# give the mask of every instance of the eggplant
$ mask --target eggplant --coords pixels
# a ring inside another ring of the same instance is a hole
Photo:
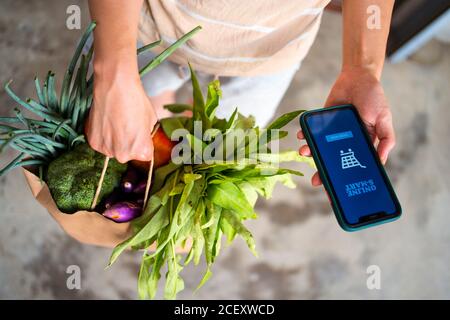
[[[142,207],[141,207],[135,203],[127,201],[122,201],[124,202],[119,202],[109,207],[102,215],[116,222],[127,222],[134,219],[142,214]]]
[[[136,199],[136,204],[138,205],[142,208],[144,204],[144,200],[143,198],[140,198]]]
[[[122,178],[121,184],[121,188],[123,192],[128,193],[132,192],[138,182],[140,177],[140,173],[135,169],[130,166],[129,168]]]
[[[144,194],[146,189],[147,181],[146,180],[138,182],[132,191],[137,194]]]
[[[117,188],[116,189],[115,188],[111,194],[110,194],[101,202],[100,207],[101,208],[108,209],[114,204],[122,200],[123,198],[122,192]]]

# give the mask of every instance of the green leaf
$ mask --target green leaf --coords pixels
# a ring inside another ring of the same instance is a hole
[[[203,177],[201,174],[196,174],[186,173],[188,174],[184,174],[183,179],[186,184],[187,184],[194,181],[198,180]]]
[[[197,76],[191,65],[189,63],[189,66],[191,74],[191,79],[193,90],[193,115],[194,119],[199,120],[203,119],[202,118],[202,114],[206,113],[205,112],[205,104],[204,99]]]
[[[255,256],[259,256],[258,255],[255,248],[256,248],[255,242],[253,237],[251,233],[241,222],[236,215],[236,214],[229,210],[224,210],[222,214],[223,214],[223,218],[227,220],[227,221],[236,231],[246,242],[248,247]]]
[[[280,129],[282,128],[294,119],[298,117],[304,110],[296,110],[298,111],[294,111],[284,114],[272,122],[265,130]]]
[[[192,111],[193,109],[192,105],[184,104],[174,103],[176,104],[168,104],[163,106],[164,108],[165,109],[171,112],[176,114],[185,112],[186,111]]]
[[[233,240],[234,240],[236,235],[236,231],[228,221],[224,218],[220,220],[220,227],[222,231],[225,235],[227,239],[227,243],[230,244],[231,244]]]
[[[141,243],[157,234],[160,230],[168,224],[167,208],[163,206],[158,211],[152,218],[144,227],[131,237],[125,241],[116,246],[112,252],[108,266],[112,265],[116,260],[121,253],[127,248],[134,245]]]
[[[199,290],[210,278],[212,275],[212,273],[209,266],[208,266],[205,273],[195,291]]]
[[[244,217],[249,218],[256,217],[252,207],[248,201],[245,195],[234,183],[230,182],[223,182],[225,183],[212,185],[208,186],[207,190],[208,198],[211,202],[221,207],[226,209],[235,211],[240,213]]]
[[[164,132],[165,133],[167,137],[171,138],[172,136],[174,131],[178,129],[187,129],[187,126],[190,120],[190,118],[181,116],[176,116],[178,117],[172,117],[160,119],[160,123]]]
[[[186,134],[186,138],[193,153],[192,154],[192,160],[194,164],[198,164],[203,162],[203,152],[206,147],[206,145],[202,140],[191,134]]]
[[[221,132],[225,132],[227,128],[227,120],[225,118],[221,119],[214,117],[213,121],[212,122],[212,128],[220,130]]]
[[[169,196],[174,196],[182,193],[184,189],[185,185],[184,183],[180,183],[178,184],[170,191]]]
[[[282,175],[263,176],[246,178],[246,181],[251,184],[254,189],[268,200],[271,197],[275,186],[277,182],[282,182],[285,186],[293,188],[295,187],[290,174],[280,174]]]
[[[200,199],[197,206],[194,219],[195,219],[195,223],[193,231],[193,240],[194,260],[194,264],[197,265],[199,264],[202,252],[204,247],[205,241],[203,233],[201,229],[201,219],[204,214],[206,209],[204,201]]]
[[[241,191],[242,191],[246,198],[249,204],[250,204],[253,208],[256,203],[258,196],[256,191],[254,187],[250,183],[246,181],[241,181],[243,182],[239,182],[237,185]]]
[[[207,219],[212,220],[212,224],[207,228],[203,229],[203,233],[205,240],[205,255],[207,264],[209,265],[213,263],[216,256],[216,247],[217,235],[218,229],[220,232],[219,222],[221,214],[222,208],[208,201],[206,202],[207,214]]]
[[[182,226],[179,220],[180,215],[186,210],[190,210],[190,207],[187,206],[187,200],[194,186],[194,182],[191,182],[186,185],[180,198],[177,206],[174,213],[170,220],[169,228],[169,232],[166,239],[162,242],[158,244],[156,251],[151,255],[154,256],[156,255],[167,246],[172,239]]]
[[[191,75],[191,80],[193,91],[193,115],[192,119],[195,121],[202,121],[202,128],[203,132],[211,127],[211,123],[205,111],[205,102],[196,74],[191,65],[189,64]],[[192,133],[193,127],[191,131]]]
[[[236,107],[229,119],[226,123],[225,128],[223,129],[227,130],[235,127],[237,119],[238,110]]]
[[[157,192],[165,185],[165,181],[175,173],[181,166],[181,164],[174,164],[173,162],[169,162],[167,165],[157,168],[154,175],[151,187],[151,194],[153,194]]]
[[[164,256],[165,254],[164,250],[154,257],[154,261],[151,272],[149,277],[148,282],[147,288],[149,297],[153,300],[155,296],[157,291],[158,285],[158,283],[161,277],[160,271],[165,260]]]
[[[186,257],[183,264],[185,265],[183,266],[187,266],[192,260],[194,256],[194,251],[193,242],[192,245],[189,251],[189,252]],[[193,230],[192,232],[191,236],[193,234]]]
[[[265,129],[260,132],[259,136],[258,145],[262,151],[262,147],[269,144],[272,141],[276,140],[280,140],[285,137],[288,136],[288,131],[281,130],[277,129],[267,130]]]
[[[250,158],[259,160],[259,161],[272,163],[291,162],[293,161],[298,162],[305,162],[311,165],[313,163],[314,163],[311,157],[307,157],[299,155],[298,151],[292,150],[287,150],[289,151],[285,151],[278,153],[260,153],[252,154],[251,153]]]
[[[141,263],[140,270],[138,276],[138,295],[140,299],[147,299],[149,290],[148,289],[149,280],[150,276],[150,268],[151,266],[154,262],[154,258],[152,258],[145,252],[143,255]]]
[[[255,120],[254,116],[251,115],[247,117],[239,113],[238,114],[237,119],[235,122],[233,129],[254,129],[255,125]]]
[[[191,236],[194,226],[194,210],[186,210],[185,213],[185,217],[183,217],[180,230],[177,233],[175,237],[176,240],[175,243],[176,246],[184,247],[188,238]]]
[[[168,260],[168,270],[166,276],[166,281],[164,294],[164,298],[172,300],[176,298],[177,293],[184,289],[184,282],[179,275],[183,267],[177,262],[182,258],[178,255],[174,254],[175,250],[173,244],[167,245],[167,250],[166,254],[170,256]],[[173,254],[171,255],[167,252],[172,252]]]
[[[214,263],[215,258],[219,255],[221,247],[222,239],[222,235],[223,233],[220,226],[220,221],[223,219],[220,216],[216,227],[216,231],[214,239],[213,249],[212,253],[213,261]]]
[[[221,96],[222,93],[220,88],[220,84],[219,80],[214,80],[208,84],[208,91],[207,98],[205,106],[205,112],[211,121],[214,119],[215,111],[219,105],[219,100]]]

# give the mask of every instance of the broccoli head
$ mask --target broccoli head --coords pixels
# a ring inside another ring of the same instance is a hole
[[[53,197],[59,209],[66,213],[72,213],[81,210],[89,210],[91,206],[104,164],[105,156],[93,150],[86,144],[82,144],[77,146],[72,150],[63,154],[51,162],[48,167],[46,181]],[[109,164],[104,179],[98,201],[99,202],[119,185],[122,174],[127,170],[127,164],[122,164],[114,159],[110,159]]]

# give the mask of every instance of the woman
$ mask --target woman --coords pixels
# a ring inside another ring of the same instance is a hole
[[[94,98],[87,128],[87,134],[90,145],[99,152],[123,162],[133,159],[150,160],[153,146],[149,137],[158,115],[164,116],[161,106],[174,102],[175,92],[187,79],[186,67],[188,60],[204,78],[220,77],[224,96],[217,114],[227,117],[237,105],[241,113],[254,115],[261,126],[271,118],[297,70],[315,38],[320,22],[322,11],[329,1],[325,0],[246,1],[238,0],[217,1],[173,0],[90,0],[89,5],[92,18],[98,22],[94,34]],[[379,81],[383,66],[393,0],[345,0],[343,4],[343,57],[342,70],[330,92],[325,106],[348,103],[356,105],[375,143],[378,139],[378,152],[383,164],[395,143],[391,113]],[[161,39],[166,46],[197,25],[201,25],[203,29],[171,57],[171,62],[165,62],[141,81],[138,72],[138,62],[136,58],[136,44],[138,40],[147,43]],[[300,154],[310,155],[310,149],[305,145],[300,148]],[[315,174],[312,179],[313,185],[320,185],[320,178]],[[299,131],[298,138],[303,140],[303,134]]]

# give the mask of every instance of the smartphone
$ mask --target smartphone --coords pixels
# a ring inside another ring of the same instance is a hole
[[[300,124],[306,140],[310,148],[321,179],[330,199],[331,205],[340,226],[347,231],[354,231],[399,219],[401,212],[401,207],[393,188],[376,152],[365,126],[356,109],[353,105],[342,105],[304,112],[300,118]]]

